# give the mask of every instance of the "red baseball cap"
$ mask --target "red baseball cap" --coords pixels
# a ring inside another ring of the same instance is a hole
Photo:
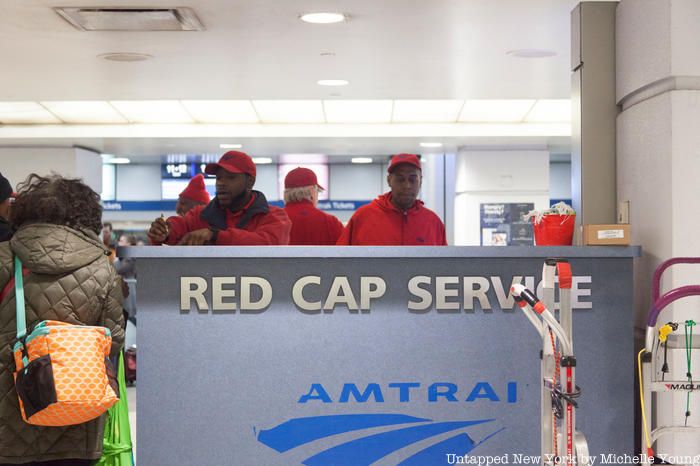
[[[218,169],[221,168],[231,173],[244,173],[256,177],[256,166],[250,156],[242,152],[236,151],[229,151],[223,154],[217,163],[211,163],[207,164],[204,171],[208,174],[215,175]]]
[[[312,186],[314,185],[323,190],[324,188],[318,184],[317,176],[313,171],[307,168],[297,167],[288,173],[285,178],[285,189]]]
[[[191,179],[188,185],[179,195],[179,197],[190,199],[200,203],[207,204],[210,202],[210,197],[206,189],[205,185],[204,176],[200,173]]]
[[[420,160],[418,156],[414,154],[409,154],[403,153],[395,155],[391,158],[390,164],[388,168],[388,173],[392,173],[398,165],[405,164],[409,164],[414,166],[422,171]]]

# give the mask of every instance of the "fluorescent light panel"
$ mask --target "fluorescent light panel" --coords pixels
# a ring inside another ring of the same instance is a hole
[[[369,164],[373,162],[373,159],[369,157],[354,157],[350,159],[353,164]]]
[[[526,122],[571,122],[571,101],[567,99],[561,99],[559,100],[538,100],[532,109],[527,115],[525,119]]]
[[[272,162],[272,158],[268,157],[253,157],[252,159],[255,164],[271,164]]]
[[[250,101],[246,100],[183,100],[181,103],[187,111],[197,122],[204,123],[258,123],[259,120]]]
[[[349,81],[340,79],[323,79],[317,81],[317,84],[323,86],[345,86],[349,84]]]
[[[536,101],[528,99],[526,100],[466,100],[458,119],[459,122],[479,123],[490,122],[521,122]]]
[[[40,103],[64,122],[71,124],[110,124],[129,123],[120,113],[106,101],[48,101]]]
[[[395,100],[393,109],[392,122],[399,123],[452,123],[456,121],[463,104],[464,100]]]
[[[223,143],[218,146],[222,149],[240,149],[242,148],[242,144],[231,144]]]
[[[62,122],[46,109],[36,102],[17,101],[19,102],[0,102],[0,123],[7,124],[58,124]]]
[[[186,111],[179,101],[165,100],[146,100],[144,101],[111,101],[110,103],[123,115],[132,123],[159,123],[163,124],[178,123],[194,123],[193,119]]]
[[[127,164],[131,163],[129,158],[121,157],[117,157],[106,160],[104,163],[111,164]]]
[[[254,100],[252,103],[262,123],[324,123],[322,103],[320,100]]]
[[[100,124],[155,123],[252,124],[261,123],[304,124],[342,123],[349,124],[394,123],[511,123],[566,123],[571,121],[571,102],[567,99],[545,100],[403,100],[286,100],[187,100],[182,102],[173,100],[145,101],[92,101],[0,102],[0,122],[7,124]]]
[[[392,106],[392,100],[328,100],[323,102],[327,123],[389,123],[391,120]]]
[[[225,140],[231,136],[231,131],[235,131],[236,137],[241,139],[270,138],[405,138],[412,140],[419,138],[438,138],[445,142],[453,138],[476,137],[525,137],[532,136],[571,137],[571,125],[568,121],[558,123],[526,123],[432,124],[387,124],[331,125],[327,124],[283,125],[243,125],[233,128],[222,125],[188,124],[182,125],[5,125],[0,132],[0,141],[12,139],[99,138],[115,138],[119,139],[142,138],[180,139],[185,138],[214,138],[218,140]],[[220,152],[213,157],[218,160]]]
[[[346,15],[341,13],[327,12],[318,12],[316,13],[307,13],[300,16],[300,19],[305,22],[315,24],[329,24],[341,22],[345,21],[347,19]]]

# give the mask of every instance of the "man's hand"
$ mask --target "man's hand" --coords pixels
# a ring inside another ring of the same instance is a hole
[[[179,245],[203,245],[207,244],[211,241],[213,233],[210,229],[206,228],[193,231],[187,234],[180,240]]]
[[[164,242],[167,238],[169,234],[169,228],[166,221],[163,217],[159,217],[153,221],[147,235],[149,239],[152,243],[160,243]]]

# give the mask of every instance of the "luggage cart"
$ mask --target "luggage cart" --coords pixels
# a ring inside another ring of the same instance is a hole
[[[697,336],[693,344],[693,333],[696,323],[692,320],[677,322],[669,322],[656,328],[660,313],[668,306],[675,301],[692,296],[700,296],[700,285],[689,285],[673,289],[661,295],[661,278],[664,271],[675,264],[700,264],[700,258],[673,258],[662,263],[654,272],[652,288],[652,305],[648,315],[645,342],[645,346],[638,354],[638,370],[641,410],[642,415],[641,444],[646,446],[646,454],[642,454],[642,465],[651,465],[654,461],[654,446],[659,438],[668,435],[693,435],[696,439],[695,444],[700,444],[700,427],[687,425],[694,415],[695,425],[700,425],[700,413],[691,414],[691,396],[694,390],[700,390],[700,383],[694,379],[700,374],[700,363],[697,357],[693,361],[693,350],[700,353],[700,337]],[[659,402],[659,398],[680,392],[686,394],[685,425],[660,425],[653,414],[655,405]],[[667,363],[678,359],[685,360],[687,364],[675,368]],[[673,452],[662,452],[673,456]]]
[[[586,465],[590,463],[587,443],[584,435],[575,429],[575,410],[580,391],[575,382],[575,372],[576,360],[573,354],[571,296],[572,277],[570,265],[565,259],[547,259],[544,264],[542,277],[542,301],[523,285],[518,284],[511,287],[511,293],[539,334],[543,344],[541,355],[541,454],[542,464],[549,466],[560,464]],[[554,309],[555,295],[555,279],[558,275],[559,281],[560,301],[559,322],[550,309]]]

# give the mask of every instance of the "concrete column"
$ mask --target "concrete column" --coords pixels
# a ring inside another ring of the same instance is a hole
[[[26,179],[29,174],[34,173],[41,175],[56,173],[67,177],[82,178],[85,183],[98,193],[102,192],[102,160],[99,153],[76,147],[0,147],[0,170],[15,188],[18,184]]]
[[[617,69],[616,96],[622,111],[617,120],[617,193],[619,201],[629,201],[633,243],[643,245],[643,257],[635,262],[635,293],[636,325],[642,329],[650,304],[651,277],[654,270],[663,260],[679,256],[700,256],[700,243],[697,239],[700,226],[700,96],[700,43],[697,26],[700,22],[700,3],[696,0],[622,0],[617,9],[616,28]],[[696,435],[659,440],[657,451],[669,454],[700,455],[700,437]],[[700,266],[677,266],[664,274],[663,289],[667,290],[688,284],[700,284]],[[690,317],[699,322],[700,299],[690,298],[679,302],[661,315],[660,322],[682,321]],[[658,414],[658,425],[683,425],[686,397],[680,394],[670,403],[662,402]],[[695,392],[691,397],[691,416],[687,425],[700,426],[700,396]],[[680,372],[685,373],[685,362],[679,359],[670,362],[683,365]]]
[[[615,104],[615,10],[617,2],[582,2],[572,12],[572,54],[571,59],[572,81],[572,153],[571,157],[572,179],[572,202],[577,214],[576,225],[615,223],[616,216],[615,133],[615,120],[618,110]]]

